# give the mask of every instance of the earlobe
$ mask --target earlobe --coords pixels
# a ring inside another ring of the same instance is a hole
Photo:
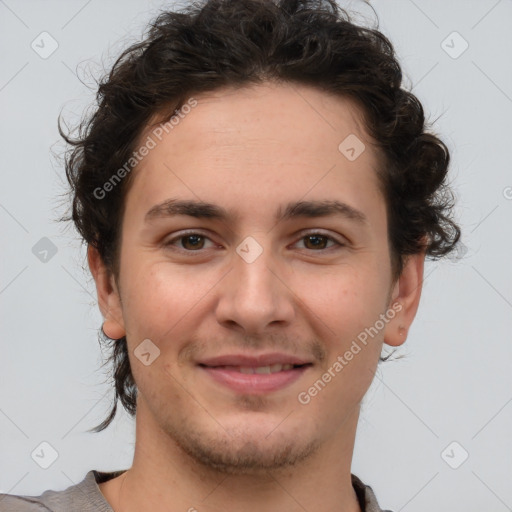
[[[395,283],[389,307],[396,303],[400,303],[400,308],[395,316],[386,326],[384,333],[384,343],[393,346],[400,346],[407,340],[407,334],[414,319],[418,308],[422,290],[425,253],[422,252],[417,254],[407,256],[401,275]]]
[[[105,319],[103,325],[103,331],[106,336],[113,339],[119,339],[126,335],[119,293],[114,279],[112,275],[107,269],[97,249],[89,245],[87,252],[88,262],[91,273],[95,281],[97,292],[98,304],[101,312]]]
[[[109,338],[117,340],[123,338],[126,334],[124,327],[120,323],[115,320],[111,318],[106,318],[102,326],[102,330],[105,335]]]

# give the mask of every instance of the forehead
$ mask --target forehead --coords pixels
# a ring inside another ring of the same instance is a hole
[[[262,213],[262,207],[270,202],[283,203],[301,198],[314,199],[330,199],[334,190],[344,194],[362,208],[363,195],[375,201],[381,200],[376,175],[379,159],[363,126],[360,109],[351,100],[302,85],[267,83],[243,88],[226,88],[194,96],[195,106],[179,116],[166,132],[162,132],[154,147],[133,172],[135,176],[127,199],[134,208],[136,203],[148,208],[170,196],[206,201],[223,205],[227,209],[236,210],[238,204]],[[154,136],[155,126],[146,129],[141,140]],[[348,148],[356,150],[356,159],[352,158],[354,152],[345,153]]]
[[[261,84],[237,88],[227,87],[190,97],[197,106],[193,108],[187,107],[186,112],[173,117],[173,123],[167,123],[168,129],[162,135],[167,142],[171,142],[170,131],[176,144],[184,144],[182,150],[199,149],[218,144],[235,146],[243,139],[245,143],[274,144],[285,144],[284,149],[300,147],[302,152],[337,149],[339,142],[349,135],[353,135],[362,141],[371,142],[364,129],[361,110],[352,99],[327,92],[311,86],[286,83],[265,82]],[[163,117],[161,113],[155,115],[144,133],[143,138],[154,131],[153,122]],[[372,150],[368,156],[374,156]],[[266,158],[263,153],[259,158]]]

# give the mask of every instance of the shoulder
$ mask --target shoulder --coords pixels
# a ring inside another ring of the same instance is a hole
[[[84,479],[80,482],[60,491],[48,490],[37,496],[33,496],[6,494],[0,494],[0,512],[70,512],[74,511],[87,512],[112,512],[111,508],[99,489],[98,484],[119,475],[122,471],[113,472],[109,473],[92,470],[86,474]]]
[[[351,476],[352,480],[352,484],[357,495],[362,512],[393,512],[393,511],[381,508],[378,502],[375,494],[371,486],[364,484],[356,475],[352,474]]]
[[[23,496],[19,496],[7,494],[0,494],[0,512],[27,512],[46,511],[50,510],[39,501],[38,502],[38,497]]]

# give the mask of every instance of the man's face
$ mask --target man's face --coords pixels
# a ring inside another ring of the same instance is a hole
[[[378,162],[353,103],[308,87],[269,84],[236,91],[230,88],[194,97],[199,103],[148,153],[137,169],[127,197],[122,229],[119,286],[122,309],[121,323],[126,331],[132,371],[138,387],[138,413],[199,461],[227,471],[275,468],[301,460],[340,436],[346,421],[357,416],[359,403],[370,385],[381,350],[384,332],[382,328],[343,365],[332,367],[353,345],[354,340],[389,310],[392,287],[385,201],[378,188],[376,170]],[[227,211],[227,219],[158,214],[145,216],[150,209],[168,200],[209,202]],[[277,221],[290,202],[339,201],[362,213],[361,218],[340,213],[326,216],[289,216]],[[271,366],[275,361],[306,364],[271,374],[249,374],[238,367]],[[147,338],[159,349],[159,356],[146,366],[133,352]],[[337,149],[342,141],[354,134],[367,148],[355,159],[361,147]],[[310,394],[308,390],[331,368],[331,377]],[[256,360],[263,354],[270,360]]]

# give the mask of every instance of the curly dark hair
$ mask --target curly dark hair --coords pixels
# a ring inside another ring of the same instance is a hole
[[[97,249],[108,270],[117,282],[119,275],[119,245],[125,197],[134,174],[128,172],[119,185],[112,188],[106,201],[97,192],[130,159],[149,123],[156,118],[161,122],[180,109],[190,96],[228,86],[241,87],[272,81],[311,86],[352,100],[360,107],[366,131],[373,138],[382,161],[377,177],[387,205],[388,233],[394,280],[400,275],[407,255],[423,252],[432,259],[438,259],[455,249],[460,237],[460,229],[450,216],[455,201],[446,179],[450,158],[447,146],[434,134],[427,131],[423,108],[416,96],[402,88],[402,72],[391,43],[377,28],[364,27],[353,22],[352,17],[333,0],[205,0],[189,4],[180,11],[162,11],[149,25],[143,40],[127,48],[99,82],[94,113],[79,124],[76,139],[64,134],[59,123],[59,133],[70,146],[65,155],[66,176],[71,187],[72,212],[62,220],[72,220],[85,243]],[[109,361],[114,365],[115,398],[110,414],[93,432],[100,432],[114,420],[119,399],[130,416],[135,417],[137,390],[130,367],[126,339],[110,340],[101,329],[100,342],[114,342]]]

